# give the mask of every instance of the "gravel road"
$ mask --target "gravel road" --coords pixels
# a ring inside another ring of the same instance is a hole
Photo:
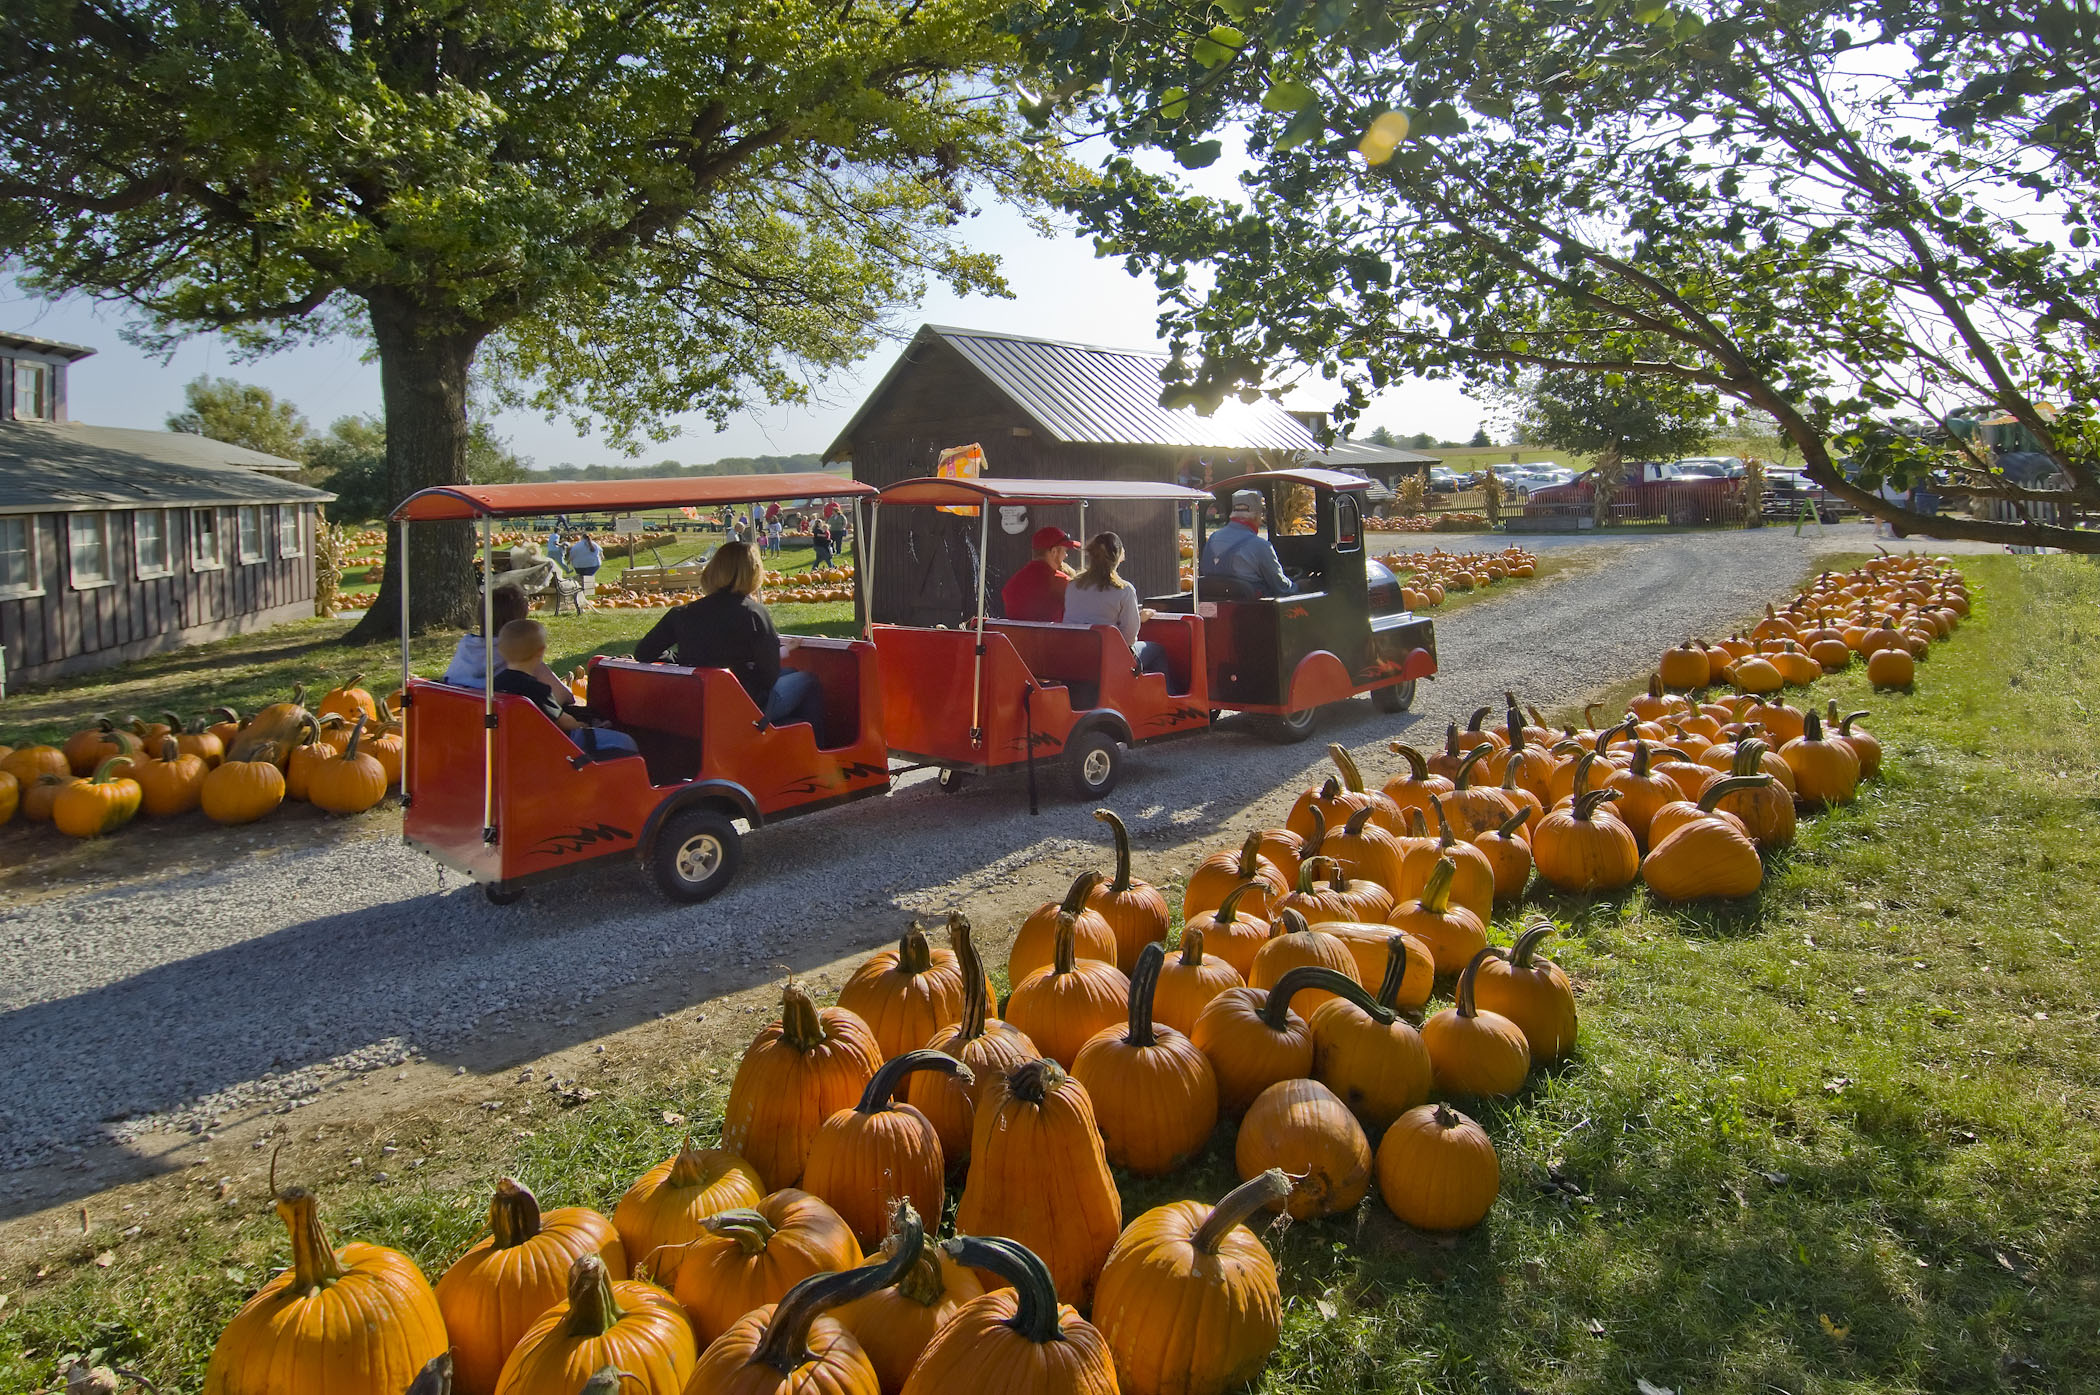
[[[900,910],[940,909],[1035,879],[1102,843],[1088,810],[1059,797],[1030,819],[1018,779],[986,781],[944,796],[922,774],[881,803],[852,806],[752,836],[739,883],[704,907],[670,907],[622,860],[500,908],[391,837],[367,836],[337,849],[285,852],[130,885],[87,887],[0,912],[0,1053],[10,1084],[0,1096],[0,1168],[10,1169],[156,1129],[201,1130],[223,1115],[310,1098],[328,1081],[421,1055],[493,1069],[512,1063],[475,1054],[495,1024],[536,1026],[547,1048],[588,1040],[630,1020],[627,1006],[651,985],[680,984],[688,1003],[792,967],[807,968],[894,935]],[[1714,634],[1788,591],[1817,552],[1865,544],[1849,529],[1797,539],[1781,530],[1541,543],[1579,546],[1596,565],[1471,604],[1439,626],[1442,675],[1405,718],[1379,717],[1362,699],[1327,714],[1320,736],[1353,746],[1370,772],[1392,769],[1383,741],[1406,730],[1419,742],[1508,687],[1547,707],[1639,671],[1686,633]],[[1213,735],[1136,753],[1113,801],[1143,846],[1159,850],[1269,820],[1324,756],[1322,741],[1278,748],[1230,725]],[[1493,544],[1427,539],[1457,550]]]

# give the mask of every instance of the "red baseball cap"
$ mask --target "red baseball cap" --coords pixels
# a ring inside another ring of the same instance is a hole
[[[1069,536],[1060,528],[1054,525],[1040,528],[1032,535],[1031,544],[1032,550],[1039,551],[1057,547],[1068,549],[1078,549],[1083,546],[1079,541]]]

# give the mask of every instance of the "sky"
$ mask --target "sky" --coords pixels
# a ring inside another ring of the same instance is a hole
[[[184,342],[166,363],[123,342],[124,309],[75,296],[53,303],[23,292],[10,278],[0,277],[0,329],[82,344],[99,352],[73,369],[69,378],[69,412],[76,421],[159,430],[170,413],[181,410],[184,384],[204,373],[257,383],[295,404],[318,430],[340,416],[380,411],[377,364],[363,362],[364,344],[346,339],[243,362],[217,336],[199,335]],[[934,285],[918,309],[895,317],[908,328],[931,323],[1128,348],[1163,348],[1155,332],[1156,307],[1151,285],[1127,275],[1119,261],[1095,258],[1090,239],[1069,232],[1047,239],[1005,207],[991,205],[968,225],[971,246],[1000,255],[1014,298],[962,297]],[[752,409],[718,433],[703,416],[687,419],[681,436],[628,457],[598,436],[578,437],[566,423],[550,422],[529,411],[500,414],[494,424],[516,452],[538,465],[655,462],[701,463],[724,457],[821,452],[902,350],[898,343],[881,345],[867,358],[822,382],[817,400],[803,406]],[[1421,381],[1398,386],[1380,397],[1354,432],[1360,437],[1381,424],[1403,436],[1426,431],[1441,439],[1465,440],[1483,420],[1484,410],[1450,383]],[[1325,406],[1330,400],[1316,384],[1293,395],[1292,405]]]

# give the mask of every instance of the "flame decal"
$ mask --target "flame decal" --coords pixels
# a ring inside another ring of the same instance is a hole
[[[570,832],[551,835],[539,841],[531,851],[534,856],[558,857],[572,855],[600,843],[630,841],[636,836],[630,831],[609,824],[601,823],[594,826],[581,826]]]

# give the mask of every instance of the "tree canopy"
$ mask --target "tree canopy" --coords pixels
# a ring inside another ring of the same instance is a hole
[[[1107,251],[1156,279],[1175,356],[1169,399],[1197,403],[1274,387],[1277,365],[1310,366],[1342,384],[1341,421],[1402,375],[1459,376],[1490,387],[1521,371],[1571,372],[1675,383],[1769,413],[1824,487],[1920,532],[2096,550],[2100,536],[2067,524],[2072,510],[2100,507],[2100,437],[2090,405],[2100,376],[2100,268],[2089,227],[2100,175],[2093,137],[2100,17],[2062,0],[1472,0],[1353,5],[1343,0],[1222,0],[1206,10],[1164,0],[1057,0],[1017,18],[1042,96],[1028,109],[1040,122],[1103,130],[1117,149],[1073,204]],[[2024,426],[2055,466],[2050,481],[2023,484],[1957,431],[1892,432],[1898,415],[1939,423],[1980,410]],[[1998,516],[1924,519],[1876,496],[1876,485],[1927,481]],[[1231,141],[1247,161],[1236,197],[1200,195],[1176,172],[1218,164]]]
[[[185,385],[185,410],[166,418],[167,430],[200,435],[303,463],[311,446],[312,428],[291,402],[279,400],[267,387],[204,375]]]
[[[499,396],[582,422],[600,422],[624,445],[659,434],[669,414],[699,411],[721,421],[748,401],[801,398],[811,375],[867,352],[893,309],[936,277],[963,291],[1002,291],[996,266],[955,239],[975,189],[1029,199],[1063,167],[1019,138],[999,85],[1014,55],[988,0],[770,0],[762,7],[729,0],[457,0],[325,0],[294,6],[151,0],[12,0],[0,21],[0,250],[32,290],[91,293],[133,306],[145,342],[216,329],[253,352],[316,336],[363,335],[380,360],[391,495],[466,478],[468,371],[479,367]],[[436,524],[418,531],[416,623],[458,623],[473,606],[467,530]],[[372,635],[396,623],[386,590],[361,628]]]

